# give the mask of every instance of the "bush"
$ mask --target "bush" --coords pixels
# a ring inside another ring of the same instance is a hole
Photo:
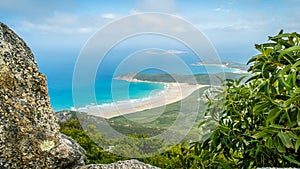
[[[256,45],[255,46],[260,53],[248,62],[253,64],[248,71],[253,75],[245,83],[241,83],[241,79],[237,80],[227,79],[224,83],[226,90],[215,97],[208,102],[208,108],[206,114],[212,116],[219,117],[217,126],[208,139],[202,143],[194,143],[192,148],[198,161],[200,166],[205,167],[215,168],[219,167],[224,168],[248,168],[268,166],[285,167],[300,167],[300,153],[299,149],[300,141],[300,74],[300,50],[299,41],[300,35],[296,33],[284,33],[281,31],[277,36],[268,38],[272,42]]]

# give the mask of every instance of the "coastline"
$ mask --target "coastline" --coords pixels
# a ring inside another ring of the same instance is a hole
[[[197,63],[191,64],[191,66],[215,66],[228,69],[232,69],[233,71],[232,73],[246,74],[250,74],[249,73],[247,70],[243,70],[239,68],[234,68],[227,65],[229,64],[225,64],[209,63],[204,63],[201,62]]]
[[[137,112],[146,110],[163,106],[179,101],[187,97],[195,91],[201,88],[209,85],[193,85],[185,83],[178,83],[156,82],[139,80],[131,77],[120,77],[115,80],[123,80],[131,82],[155,83],[156,83],[165,85],[165,89],[160,92],[155,93],[147,98],[142,99],[130,100],[126,100],[104,105],[92,105],[80,108],[75,109],[76,111],[85,112],[91,115],[97,116],[108,119],[119,116]]]

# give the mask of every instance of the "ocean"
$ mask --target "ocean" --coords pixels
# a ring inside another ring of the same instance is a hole
[[[149,83],[130,83],[126,81],[114,80],[113,75],[115,69],[118,61],[112,57],[115,63],[108,61],[110,65],[103,63],[106,65],[101,67],[101,71],[99,71],[95,80],[95,99],[87,98],[80,99],[80,103],[76,103],[76,108],[89,106],[92,105],[98,105],[103,106],[108,105],[114,102],[131,99],[129,100],[135,101],[146,98],[155,93],[163,90],[165,86],[161,84]],[[60,52],[60,54],[66,57],[55,59],[56,55],[48,52],[46,55],[50,57],[37,58],[37,60],[40,70],[46,75],[51,103],[55,111],[74,109],[72,94],[72,79],[74,67],[78,55],[76,53]],[[200,60],[196,57],[187,57],[188,54],[183,54],[186,55],[181,57],[193,74],[206,74],[208,69],[210,73],[229,72],[233,72],[235,70],[218,66],[191,66]],[[153,69],[142,73],[165,73],[161,71]],[[132,71],[134,69],[128,69],[121,73],[125,74]],[[112,83],[114,83],[114,87],[112,90]],[[116,53],[111,55],[117,55]],[[177,71],[172,73],[178,73]],[[90,101],[95,100],[97,101]]]

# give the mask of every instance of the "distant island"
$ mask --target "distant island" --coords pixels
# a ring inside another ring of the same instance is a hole
[[[194,84],[205,85],[221,85],[221,81],[220,81],[219,77],[224,79],[229,78],[236,79],[246,75],[247,77],[248,73],[241,73],[227,72],[212,74],[201,74],[189,75],[169,74],[146,74],[130,72],[130,73],[125,74],[114,78],[116,80],[123,80],[133,82],[151,82],[176,83],[184,83],[191,84],[196,85]]]
[[[225,68],[227,68],[235,70],[234,73],[247,73],[247,69],[248,70],[250,66],[247,66],[249,65],[234,62],[226,61],[221,61],[221,64],[220,61],[209,61],[205,62],[201,61],[200,62],[192,64],[190,65],[193,66],[219,66]]]

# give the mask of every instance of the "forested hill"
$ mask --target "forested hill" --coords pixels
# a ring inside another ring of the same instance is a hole
[[[249,74],[243,73],[236,73],[224,72],[226,73],[210,74],[203,74],[189,75],[169,74],[142,74],[128,73],[119,77],[115,78],[115,79],[122,80],[129,80],[134,78],[135,79],[143,81],[160,82],[176,82],[181,83],[198,84],[207,85],[211,84],[213,85],[217,85],[221,84],[220,78],[224,80],[225,79],[237,79],[243,76],[247,76]]]

